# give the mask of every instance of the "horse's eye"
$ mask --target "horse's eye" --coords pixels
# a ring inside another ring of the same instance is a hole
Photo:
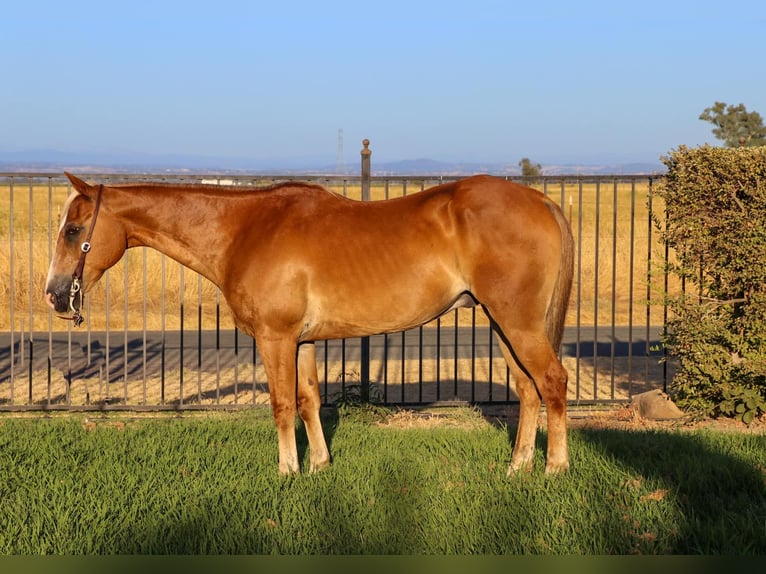
[[[79,226],[75,225],[71,225],[66,227],[65,233],[67,237],[73,237],[79,234],[82,228]]]

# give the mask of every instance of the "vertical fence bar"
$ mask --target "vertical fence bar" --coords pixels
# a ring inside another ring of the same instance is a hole
[[[564,177],[560,181],[560,205],[562,212],[565,212],[566,198],[566,183]],[[572,224],[572,208],[571,193],[570,196],[569,212],[566,216],[571,232]],[[559,358],[563,360],[563,353],[564,345],[562,344],[556,351],[559,356]],[[510,367],[506,367],[506,378],[508,381],[508,387],[510,387]],[[508,396],[510,396],[510,388],[507,391]],[[565,321],[566,323],[566,316]]]
[[[110,396],[110,382],[111,378],[110,361],[111,354],[110,335],[110,299],[111,289],[110,280],[111,276],[110,269],[106,269],[105,276],[105,369],[104,367],[105,375],[104,374],[105,396],[108,403]]]
[[[488,389],[488,400],[490,403],[493,402],[493,387],[494,383],[493,376],[493,359],[494,361],[493,352],[493,333],[492,328],[490,324],[487,330],[488,338],[488,362],[489,360],[488,377],[489,386]]]
[[[617,229],[618,225],[617,221],[618,199],[618,181],[615,179],[613,186],[612,219],[612,264],[611,287],[611,333],[610,366],[611,373],[610,388],[611,388],[610,399],[615,399],[615,377],[616,355],[616,306],[617,278],[616,270],[617,268]]]
[[[324,361],[323,368],[324,392],[324,402],[327,403],[328,401],[328,394],[329,390],[328,375],[329,365],[328,367],[329,347],[328,342],[326,339],[323,343],[323,357]]]
[[[476,308],[475,306],[471,308],[471,346],[470,367],[471,375],[470,373],[471,402],[475,402],[476,372]]]
[[[347,341],[345,338],[341,340],[341,371],[340,375],[341,381],[341,396],[345,398],[346,396],[346,353]]]
[[[453,345],[454,349],[453,364],[453,399],[457,399],[458,395],[458,382],[459,378],[458,373],[458,345],[459,341],[458,337],[459,331],[459,309],[454,309],[454,326]]]
[[[635,179],[631,183],[630,220],[630,245],[628,286],[629,290],[628,303],[629,310],[628,317],[628,393],[632,396],[632,387],[633,375],[632,371],[633,357],[633,308],[634,286],[635,234],[635,210],[636,194]]]
[[[160,401],[163,406],[166,402],[166,371],[165,367],[166,359],[166,259],[164,255],[160,255],[161,265],[161,321],[160,376],[161,396]]]
[[[14,237],[15,233],[14,206],[14,187],[15,181],[12,176],[9,180],[9,265],[11,281],[9,282],[10,310],[9,316],[10,326],[10,393],[9,400],[11,405],[14,405],[15,393],[15,364],[16,360],[15,341],[15,280],[15,254]],[[24,341],[19,341],[20,348]]]
[[[251,359],[252,363],[252,404],[255,405],[256,403],[257,379],[257,365],[258,355],[257,342],[255,338],[256,337],[252,337],[252,355]]]
[[[383,401],[384,404],[388,402],[388,371],[389,349],[389,334],[385,333],[383,336],[382,361],[382,371]]]
[[[70,322],[67,326],[67,335],[68,339],[67,352],[67,368],[68,375],[67,380],[68,382],[72,380],[72,327]],[[92,363],[92,333],[90,321],[89,319],[86,323],[86,345],[87,343],[86,363],[89,367]],[[91,318],[91,306],[90,297],[86,297],[83,303],[86,307],[87,311],[86,316]],[[99,369],[99,391],[98,398],[100,401],[102,397],[101,390],[101,377],[102,369]]]
[[[423,349],[424,343],[423,334],[424,334],[422,325],[418,330],[418,402],[421,403],[423,402],[424,367],[423,360]]]
[[[578,217],[577,240],[578,245],[577,250],[577,299],[576,322],[576,367],[575,372],[576,400],[581,399],[580,386],[581,339],[581,312],[582,290],[582,247],[583,243],[582,239],[583,231],[583,184],[582,179],[578,176]]]
[[[440,316],[437,320],[436,331],[436,371],[435,375],[436,381],[436,394],[437,401],[441,400],[442,368],[441,370],[442,350],[442,319]]]
[[[215,303],[216,307],[215,316],[215,353],[216,358],[215,367],[215,400],[216,404],[220,404],[220,357],[221,351],[220,336],[221,332],[220,323],[220,289],[216,289],[216,298]]]
[[[50,406],[51,401],[52,367],[53,345],[53,323],[52,325],[53,314],[52,309],[48,309],[48,343],[47,366],[47,402]],[[53,201],[52,178],[48,177],[48,191],[47,195],[48,203],[47,232],[47,261],[52,261],[53,229],[53,223],[52,219],[53,209]]]
[[[66,381],[65,403],[70,406],[70,389],[73,378],[72,365],[72,332],[71,325],[67,325],[67,365],[65,381]],[[86,313],[86,317],[90,317],[90,313]]]
[[[663,315],[662,349],[663,357],[663,392],[667,393],[668,379],[668,348],[664,341],[666,333],[668,321],[668,306],[669,272],[669,243],[667,239],[667,235],[669,222],[669,217],[666,209],[665,211],[663,240],[664,246],[664,288]]]
[[[595,191],[595,211],[594,234],[594,287],[593,296],[594,294],[593,325],[594,332],[593,335],[593,400],[598,399],[598,329],[599,321],[598,317],[599,307],[599,252],[600,244],[599,240],[600,232],[600,208],[601,182],[597,179]]]
[[[197,273],[197,320],[196,324],[197,330],[196,342],[197,350],[196,348],[197,386],[197,402],[201,403],[201,376],[202,354],[202,300],[201,294],[202,292],[202,276]]]
[[[90,321],[86,321],[86,326],[87,354],[87,365],[92,365],[92,331]],[[90,297],[86,297],[83,303],[86,307],[87,311],[87,317],[91,317],[91,301]],[[71,323],[67,329],[70,340],[68,345],[71,351]]]
[[[383,402],[388,404],[388,366],[390,343],[389,335],[387,332],[383,337]],[[390,181],[386,178],[384,181],[384,199],[387,200],[390,198]]]
[[[365,402],[369,401],[370,395],[370,337],[362,337],[360,343],[360,382],[361,400]],[[364,139],[362,143],[363,147],[361,151],[361,201],[370,201],[371,169],[371,152],[368,139]]]
[[[147,405],[147,326],[146,322],[147,312],[147,248],[142,246],[142,271],[143,279],[142,306],[143,310],[142,331],[142,404]]]
[[[184,266],[179,263],[179,295],[180,299],[179,308],[179,318],[180,322],[179,333],[179,389],[180,405],[184,405],[184,345],[185,339],[184,335],[185,295],[185,279]]]
[[[128,332],[129,322],[129,253],[127,249],[124,255],[124,278],[123,282],[124,304],[123,331],[123,397],[126,404],[128,404],[128,381],[129,373],[128,369],[129,351],[129,334]]]
[[[33,188],[33,180],[30,176],[28,185],[29,193],[29,295],[29,363],[28,374],[29,378],[28,387],[28,394],[29,404],[33,404],[33,372],[34,350],[34,306],[32,294],[34,293],[34,278],[33,259],[32,255],[34,251],[34,211]]]
[[[424,370],[424,360],[423,356],[424,348],[424,328],[422,324],[418,328],[418,402],[423,403]],[[425,180],[420,180],[420,192],[424,191],[425,187]]]
[[[645,338],[645,350],[644,369],[645,373],[644,382],[649,382],[649,369],[650,347],[651,334],[650,334],[652,298],[651,297],[652,275],[651,269],[652,267],[652,237],[653,215],[653,193],[652,178],[649,179],[648,200],[647,235],[647,264],[646,279],[647,283],[646,288],[646,315]]]
[[[405,401],[405,387],[406,379],[405,375],[406,371],[406,334],[403,330],[401,333],[401,372],[400,376],[401,390],[401,402],[404,403]]]
[[[234,405],[238,404],[238,393],[239,371],[239,329],[235,326],[234,335],[234,381],[233,385],[234,395]]]

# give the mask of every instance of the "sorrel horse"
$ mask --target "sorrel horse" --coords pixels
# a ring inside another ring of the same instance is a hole
[[[217,186],[140,183],[125,185],[91,185],[67,173],[74,188],[67,201],[46,286],[46,302],[59,313],[71,313],[78,324],[83,295],[130,247],[149,246],[198,272],[218,286],[228,302],[237,326],[255,339],[268,379],[272,409],[278,435],[280,473],[299,472],[295,433],[296,412],[304,422],[310,449],[310,471],[318,470],[331,463],[320,420],[320,401],[314,341],[400,331],[419,326],[457,307],[480,305],[487,313],[513,375],[520,404],[519,426],[508,472],[531,467],[541,398],[546,403],[548,426],[546,473],[553,473],[569,467],[566,428],[566,373],[557,356],[572,282],[573,242],[569,226],[560,209],[539,191],[490,176],[476,176],[438,186],[402,198],[370,202],[356,202],[309,183],[286,183],[258,189],[228,189]]]

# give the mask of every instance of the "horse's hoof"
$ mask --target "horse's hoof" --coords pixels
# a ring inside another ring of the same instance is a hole
[[[288,465],[280,463],[279,466],[279,475],[286,477],[298,475],[300,472],[299,466]]]
[[[569,470],[569,461],[564,461],[559,463],[547,462],[545,470],[545,474],[551,476],[563,473]]]
[[[314,473],[320,472],[330,467],[330,461],[326,460],[316,463],[311,463],[309,472],[313,474]]]
[[[513,462],[509,465],[506,475],[507,478],[516,475],[523,473],[528,473],[532,471],[533,467],[533,460],[528,460],[517,463]]]

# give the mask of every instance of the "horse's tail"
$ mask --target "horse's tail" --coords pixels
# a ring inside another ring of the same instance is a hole
[[[560,208],[553,202],[548,199],[548,207],[559,226],[561,238],[561,253],[557,279],[546,314],[546,328],[548,337],[556,353],[559,353],[563,336],[564,324],[568,307],[573,280],[574,250],[574,241],[569,224]]]

